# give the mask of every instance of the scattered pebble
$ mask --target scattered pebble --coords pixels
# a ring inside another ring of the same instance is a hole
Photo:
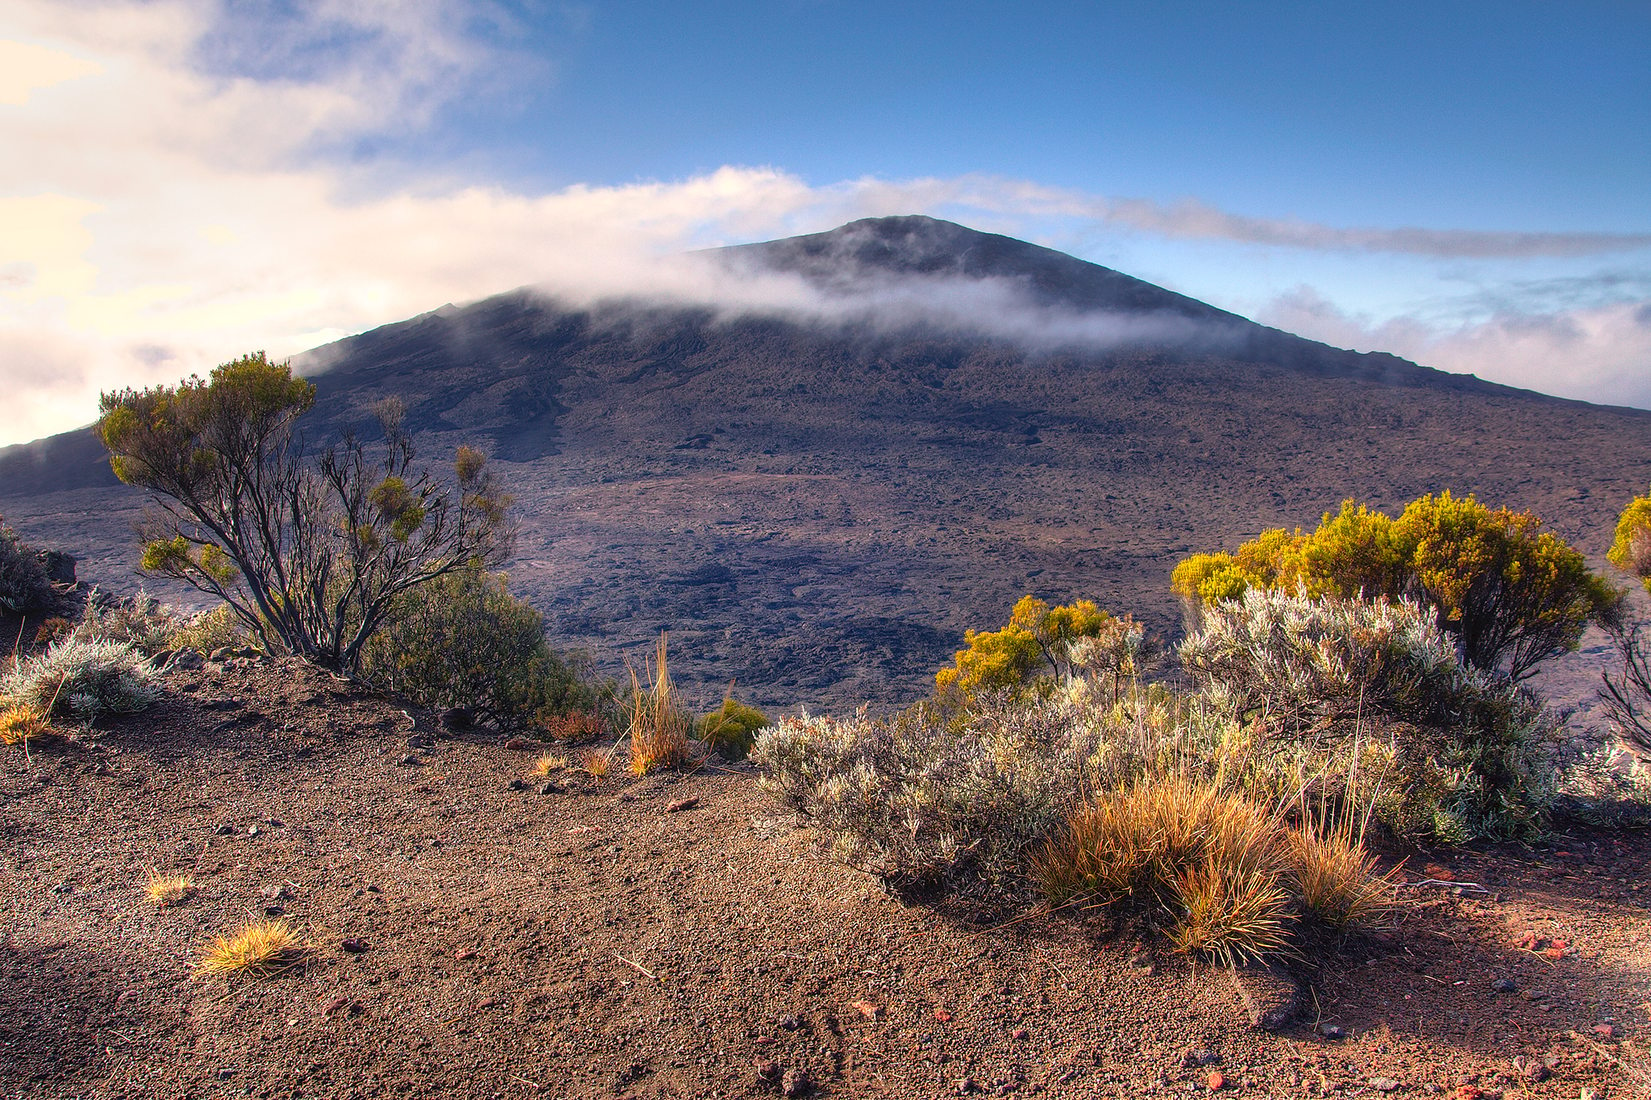
[[[1225,1087],[1226,1080],[1223,1074],[1219,1071],[1211,1071],[1206,1078],[1206,1084],[1210,1091],[1218,1091]]]
[[[224,836],[235,835],[236,829],[231,825],[225,824],[217,827],[215,831],[217,835]]]
[[[1183,1066],[1193,1068],[1209,1065],[1218,1065],[1222,1063],[1224,1057],[1216,1051],[1205,1049],[1188,1050],[1183,1057]]]
[[[399,766],[415,767],[421,764],[420,758],[416,755],[411,753],[401,757],[398,762]]]
[[[1622,1029],[1614,1023],[1601,1023],[1593,1026],[1591,1030],[1593,1034],[1606,1039],[1616,1039],[1622,1035]]]
[[[469,960],[477,957],[477,951],[472,948],[460,948],[455,951],[454,958],[458,960]]]
[[[856,1000],[852,1005],[861,1015],[869,1019],[876,1020],[880,1018],[883,1011],[882,1007],[865,1000]]]
[[[786,1015],[780,1017],[778,1021],[778,1026],[787,1031],[796,1031],[802,1026],[802,1022],[800,1018],[794,1015]]]
[[[764,1058],[756,1058],[755,1063],[755,1070],[758,1077],[765,1081],[774,1081],[779,1075],[779,1067],[774,1061]]]
[[[366,940],[359,938],[348,938],[341,941],[340,945],[341,949],[348,953],[355,954],[361,954],[367,952],[370,948],[370,944]]]
[[[1395,1079],[1388,1077],[1377,1077],[1369,1080],[1368,1085],[1377,1091],[1386,1093],[1396,1091],[1400,1086],[1400,1082]]]
[[[264,912],[266,916],[271,918],[283,916],[285,912],[284,907],[278,904],[273,904],[264,906]]]
[[[938,1008],[933,1011],[933,1016],[936,1021],[944,1023],[950,1022],[953,1018],[953,1014],[943,1008]]]
[[[1028,1029],[1023,1028],[1016,1028],[1012,1033],[1012,1038],[1016,1041],[1024,1041],[1029,1038],[1030,1033]]]
[[[1495,993],[1513,993],[1518,991],[1518,987],[1516,983],[1510,979],[1505,977],[1499,977],[1492,982],[1492,988]]]
[[[979,1083],[971,1077],[964,1077],[956,1082],[956,1091],[961,1094],[965,1094],[977,1091],[979,1091],[980,1087]]]
[[[1526,1055],[1522,1055],[1514,1059],[1514,1068],[1525,1078],[1533,1082],[1540,1082],[1548,1078],[1551,1074],[1549,1068],[1541,1061]]]
[[[1347,1036],[1347,1032],[1342,1026],[1331,1024],[1324,1024],[1319,1027],[1319,1032],[1322,1037],[1328,1040],[1335,1041],[1344,1040]]]
[[[700,799],[697,795],[674,800],[669,803],[666,808],[667,812],[680,812],[695,808],[700,804]]]
[[[517,778],[511,780],[508,785],[510,790],[521,791],[528,790],[531,785],[524,780]]]

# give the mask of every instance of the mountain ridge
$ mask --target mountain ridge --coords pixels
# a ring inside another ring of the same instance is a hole
[[[670,629],[685,685],[719,695],[731,677],[761,705],[893,703],[913,697],[970,628],[993,626],[1026,591],[1060,601],[1084,595],[1173,634],[1180,616],[1167,588],[1168,572],[1185,553],[1228,545],[1266,527],[1308,525],[1350,496],[1387,510],[1442,487],[1537,512],[1588,553],[1602,553],[1617,510],[1651,479],[1651,413],[1558,399],[1281,333],[1053,250],[929,219],[874,219],[822,234],[727,249],[715,255],[761,289],[765,271],[788,282],[778,301],[805,305],[765,311],[682,301],[611,300],[578,308],[523,288],[382,327],[294,359],[318,387],[310,438],[373,430],[368,406],[391,393],[403,397],[423,458],[439,464],[462,442],[488,450],[517,497],[522,526],[511,582],[544,612],[553,636],[618,658]],[[127,527],[142,498],[112,481],[95,439],[85,432],[56,437],[27,457],[0,453],[0,511],[29,538],[85,558],[82,575],[130,589],[136,551]],[[1030,340],[1063,319],[1168,314],[1211,324],[1231,338],[1179,344],[1151,337],[1182,330],[1144,325],[1093,345]],[[987,335],[938,322],[980,307]],[[1136,312],[1072,309],[1072,302],[1137,304]]]

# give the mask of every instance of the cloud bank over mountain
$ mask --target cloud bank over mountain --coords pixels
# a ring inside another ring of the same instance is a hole
[[[1288,269],[1292,256],[1371,253],[1425,263],[1510,265],[1552,259],[1588,264],[1599,290],[1585,301],[1537,302],[1440,321],[1424,300],[1413,311],[1370,317],[1319,287],[1279,287],[1259,319],[1329,342],[1397,352],[1434,366],[1589,399],[1651,406],[1651,294],[1635,274],[1651,267],[1651,236],[1631,233],[1510,233],[1452,229],[1339,227],[1229,213],[1194,199],[1172,202],[1104,196],[993,176],[812,182],[777,167],[728,165],[678,180],[546,186],[459,182],[443,169],[374,155],[375,140],[415,128],[462,97],[493,95],[515,78],[557,79],[546,63],[510,50],[507,11],[479,4],[310,2],[254,17],[221,0],[77,4],[18,0],[0,14],[0,146],[11,151],[0,174],[0,376],[13,400],[0,443],[21,441],[89,421],[100,389],[171,381],[256,347],[282,356],[447,303],[530,283],[572,298],[653,292],[740,309],[879,319],[918,313],[1051,340],[1118,340],[1119,322],[1020,310],[1016,287],[937,280],[901,299],[868,287],[831,301],[795,282],[710,273],[680,251],[818,230],[860,217],[924,211],[1081,252],[1072,242],[1166,240],[1266,255],[1258,270]],[[1219,305],[1231,301],[1194,278],[1157,270],[1133,272]]]

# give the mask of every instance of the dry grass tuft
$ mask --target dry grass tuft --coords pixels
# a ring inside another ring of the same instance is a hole
[[[580,757],[578,766],[599,783],[607,774],[611,765],[611,751],[592,749],[583,753]]]
[[[1289,949],[1290,897],[1277,876],[1256,860],[1251,860],[1248,866],[1209,861],[1184,871],[1173,884],[1180,908],[1169,930],[1170,940],[1183,952],[1213,957],[1227,964],[1282,953]]]
[[[1230,961],[1275,953],[1288,947],[1291,897],[1280,881],[1287,861],[1283,834],[1275,818],[1252,801],[1187,776],[1167,776],[1097,797],[1073,812],[1064,830],[1033,859],[1032,876],[1052,902],[1088,897],[1101,904],[1145,906],[1165,916],[1170,937],[1181,949]]]
[[[657,769],[680,766],[689,760],[689,740],[693,726],[691,714],[681,704],[667,668],[666,634],[662,632],[657,644],[655,659],[650,670],[651,684],[644,688],[635,668],[631,668],[632,690],[628,710],[628,731],[630,746],[629,771],[641,777]]]
[[[539,778],[547,778],[552,774],[567,767],[569,761],[565,755],[555,754],[542,754],[536,760],[532,769],[532,774]]]
[[[0,745],[16,745],[39,739],[50,734],[53,730],[40,708],[27,704],[20,704],[0,710]]]
[[[241,972],[272,973],[295,963],[300,955],[300,945],[294,929],[284,920],[254,922],[243,926],[228,936],[220,936],[204,948],[197,972],[204,975],[227,975]]]
[[[1376,859],[1364,846],[1351,824],[1329,825],[1311,822],[1291,832],[1289,838],[1296,890],[1303,907],[1321,922],[1338,929],[1358,928],[1379,929],[1387,926],[1397,903],[1390,875],[1376,875]]]
[[[149,900],[164,906],[180,903],[195,892],[193,881],[186,875],[162,875],[154,867],[148,869],[145,893]]]

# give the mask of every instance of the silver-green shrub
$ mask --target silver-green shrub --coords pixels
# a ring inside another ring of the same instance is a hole
[[[1263,784],[1266,772],[1310,780],[1332,796],[1357,803],[1398,834],[1453,843],[1474,837],[1522,837],[1539,830],[1552,797],[1552,719],[1532,697],[1504,679],[1465,667],[1429,614],[1411,602],[1327,598],[1252,589],[1241,598],[1207,609],[1203,629],[1181,645],[1181,663],[1206,699],[1248,733],[1254,753],[1253,769]]]
[[[127,643],[148,657],[176,646],[173,638],[189,621],[184,615],[152,598],[143,590],[130,597],[109,597],[94,588],[88,598],[84,616],[70,636],[83,641],[110,641]]]
[[[889,718],[808,716],[786,719],[759,732],[750,758],[763,770],[763,786],[825,833],[836,856],[848,864],[877,874],[893,890],[971,894],[998,891],[1019,871],[1026,848],[1044,837],[1080,797],[1079,768],[1087,753],[1075,729],[1070,705],[1057,701],[1008,704],[985,702],[959,720],[943,721],[923,707]]]
[[[16,614],[43,610],[51,604],[53,595],[50,579],[38,553],[32,548],[23,544],[11,529],[0,522],[0,611]]]
[[[0,681],[0,697],[12,704],[30,707],[58,722],[65,721],[86,725],[105,713],[129,713],[144,709],[160,696],[155,673],[146,663],[145,657],[130,644],[116,641],[88,641],[71,637],[50,646],[45,652],[17,663],[11,673]]]

